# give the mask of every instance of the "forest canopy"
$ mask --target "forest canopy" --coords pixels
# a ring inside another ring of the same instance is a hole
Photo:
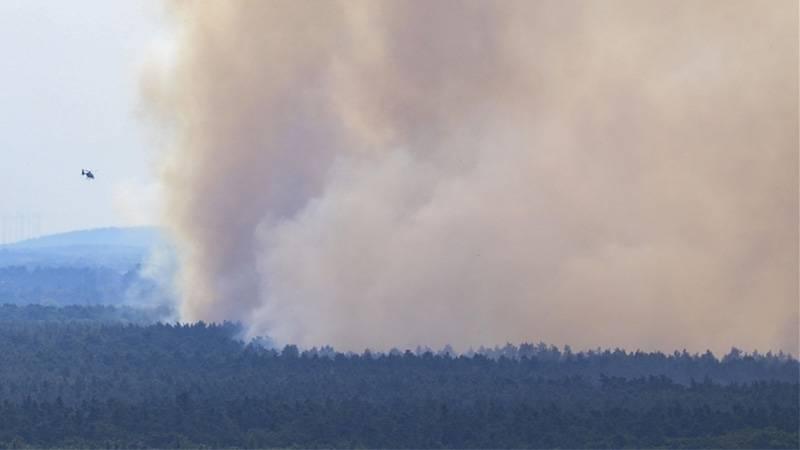
[[[239,324],[191,324],[109,320],[109,307],[85,306],[66,308],[0,305],[0,418],[0,447],[169,447],[188,446],[235,447],[462,447],[691,447],[794,448],[798,442],[798,361],[789,355],[749,353],[734,349],[726,355],[627,351],[619,349],[579,351],[539,343],[478,349],[464,354],[423,348],[385,352],[342,353],[330,347],[303,349],[291,345],[272,349],[266,339],[244,342]]]

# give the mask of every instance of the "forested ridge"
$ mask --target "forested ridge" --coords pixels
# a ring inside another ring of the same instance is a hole
[[[798,361],[785,355],[732,352],[719,359],[710,353],[694,355],[682,351],[670,354],[605,350],[578,352],[541,344],[510,345],[456,355],[448,350],[341,353],[331,348],[301,350],[291,345],[275,350],[258,342],[243,343],[241,328],[235,324],[114,323],[102,309],[84,311],[12,306],[0,307],[0,447],[391,447],[395,448],[470,447],[639,447],[798,448]]]
[[[0,267],[0,302],[14,304],[49,304],[62,306],[79,305],[118,304],[130,299],[140,301],[165,297],[154,281],[143,276],[139,264],[121,271],[103,266],[83,266],[29,267],[20,265]]]

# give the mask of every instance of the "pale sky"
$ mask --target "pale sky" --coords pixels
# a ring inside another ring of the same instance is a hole
[[[153,222],[151,211],[155,189],[155,179],[151,166],[154,154],[152,139],[138,114],[140,68],[152,55],[164,31],[161,6],[153,1],[122,1],[88,0],[64,2],[20,0],[2,0],[0,5],[0,164],[4,172],[0,182],[0,232],[5,222],[5,241],[23,233],[15,216],[31,217],[25,235],[117,225],[133,225]],[[80,174],[83,167],[92,169],[98,178],[93,182],[85,181]],[[41,225],[37,230],[35,219],[40,217]]]

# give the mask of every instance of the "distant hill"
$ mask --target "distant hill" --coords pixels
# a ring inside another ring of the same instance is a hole
[[[0,249],[35,249],[70,246],[120,246],[149,248],[156,244],[161,238],[161,234],[158,228],[154,227],[110,227],[75,231],[49,235],[1,246]]]
[[[126,270],[142,263],[153,247],[163,245],[162,233],[155,227],[118,227],[116,228],[101,228],[60,233],[0,246],[0,267],[18,266],[37,267],[56,267],[61,266],[78,267],[96,267],[100,266],[122,270]]]
[[[129,228],[103,228],[56,234],[0,246],[0,304],[86,305],[111,304],[162,305],[170,300],[171,291],[160,283],[170,276],[170,267],[163,262],[165,257],[169,259],[170,246],[166,244],[158,227],[133,227]],[[153,252],[158,252],[161,272],[157,277],[142,274],[142,266],[151,266]]]

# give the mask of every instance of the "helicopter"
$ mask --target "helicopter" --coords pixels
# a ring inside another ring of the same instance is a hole
[[[82,169],[81,174],[83,176],[88,180],[93,180],[96,178],[95,177],[91,170],[87,169]]]

